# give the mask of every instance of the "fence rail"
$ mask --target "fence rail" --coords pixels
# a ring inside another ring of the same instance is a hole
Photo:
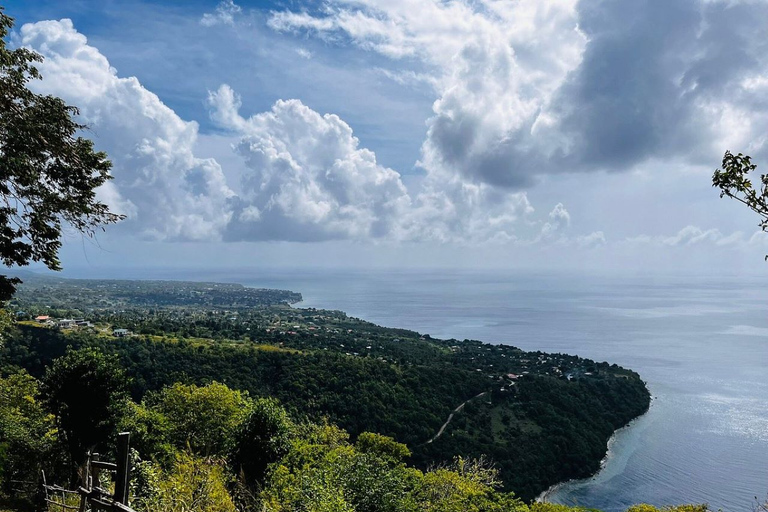
[[[131,433],[125,432],[118,435],[116,463],[101,461],[98,453],[88,453],[83,480],[84,485],[73,491],[54,484],[48,484],[44,473],[42,473],[44,497],[50,512],[65,512],[71,510],[83,511],[136,512],[128,506],[130,474],[129,445]],[[115,486],[113,494],[101,487],[101,471],[107,471],[115,474]],[[79,501],[77,505],[73,504],[77,499],[66,499],[79,495]]]

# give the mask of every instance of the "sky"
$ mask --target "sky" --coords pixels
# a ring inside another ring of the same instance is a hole
[[[712,189],[711,177],[726,150],[750,154],[759,165],[768,159],[768,0],[389,0],[265,1],[7,0],[0,3],[16,21],[9,45],[29,47],[43,55],[42,80],[31,85],[37,92],[57,95],[79,108],[90,139],[113,160],[113,178],[98,197],[128,218],[91,240],[69,231],[62,252],[63,267],[103,273],[116,268],[384,267],[497,268],[635,273],[674,272],[765,274],[768,236],[759,231],[757,215]]]

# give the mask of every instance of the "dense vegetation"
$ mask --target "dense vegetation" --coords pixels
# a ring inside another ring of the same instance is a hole
[[[542,503],[526,504],[514,495],[499,490],[498,472],[483,459],[456,457],[449,463],[425,472],[404,463],[410,453],[407,447],[386,436],[364,432],[352,443],[347,432],[327,422],[296,421],[272,398],[257,399],[216,382],[203,386],[176,384],[148,394],[140,403],[127,399],[118,387],[122,377],[116,360],[93,350],[67,351],[39,381],[20,370],[0,379],[0,477],[5,493],[13,488],[12,479],[34,478],[34,473],[43,468],[51,481],[78,480],[73,470],[79,461],[68,441],[88,435],[100,448],[109,450],[110,432],[125,430],[133,432],[133,466],[130,505],[139,512],[225,512],[248,511],[276,512],[291,511],[340,512],[586,512],[582,509]],[[62,412],[83,398],[76,394],[86,388],[100,388],[108,413],[80,416],[78,421],[65,421]],[[58,387],[56,414],[49,414],[51,402],[43,399],[41,389]],[[676,512],[705,512],[704,506],[671,508]],[[633,507],[630,512],[659,512],[652,506]],[[4,504],[15,508],[25,506],[17,492],[15,501]],[[101,386],[95,386],[90,375],[102,375]]]
[[[70,347],[113,356],[129,379],[127,390],[136,402],[174,383],[205,385],[217,381],[255,396],[278,398],[292,416],[309,422],[324,418],[346,430],[354,440],[365,431],[386,435],[410,447],[410,462],[423,470],[431,465],[448,463],[458,456],[478,458],[484,456],[498,468],[503,487],[528,501],[551,485],[564,479],[587,476],[598,468],[612,432],[648,409],[649,394],[637,374],[619,367],[562,354],[548,354],[468,340],[437,340],[409,330],[383,328],[348,316],[341,312],[291,308],[284,304],[243,307],[241,288],[205,286],[216,291],[217,303],[205,305],[185,300],[168,305],[165,297],[186,295],[191,284],[166,282],[150,282],[144,290],[138,281],[67,281],[65,286],[28,279],[12,306],[21,320],[38,314],[89,319],[91,328],[62,329],[32,321],[21,321],[0,352],[6,364],[25,369],[38,379]],[[110,290],[110,306],[89,299],[105,288]],[[136,334],[118,339],[110,334],[115,327],[127,328]],[[466,402],[439,436],[435,437],[453,410]],[[67,303],[66,297],[75,290],[84,299]],[[258,301],[260,290],[246,289]],[[154,295],[163,298],[157,303],[147,303]],[[122,297],[119,306],[113,305],[115,297]]]

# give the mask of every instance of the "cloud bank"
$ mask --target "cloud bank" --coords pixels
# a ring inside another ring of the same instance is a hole
[[[280,99],[262,112],[244,113],[237,92],[224,84],[208,97],[211,119],[231,137],[243,168],[234,173],[195,153],[198,123],[184,120],[134,78],[122,77],[68,20],[39,22],[21,27],[19,41],[47,57],[40,68],[46,80],[35,86],[79,106],[97,144],[113,158],[115,180],[100,191],[101,197],[130,217],[120,228],[160,240],[290,241],[357,240],[432,241],[449,243],[568,244],[588,249],[604,246],[607,238],[598,222],[582,235],[569,233],[581,225],[555,197],[537,215],[526,191],[538,182],[563,173],[626,172],[654,162],[709,169],[726,148],[748,152],[758,159],[768,159],[768,54],[763,31],[768,19],[766,2],[583,0],[454,1],[408,0],[332,0],[315,10],[271,12],[267,24],[277,32],[321,39],[326,47],[347,46],[376,55],[376,70],[399,87],[418,87],[435,93],[431,116],[426,121],[417,166],[424,174],[412,182],[381,163],[340,116],[318,112],[299,99]],[[726,247],[749,243],[738,233],[727,236],[718,231],[688,226],[675,235],[635,237],[634,242],[674,248],[708,243]],[[213,11],[191,21],[207,26],[237,26],[242,9],[231,0],[225,0]],[[295,58],[321,59],[324,52],[300,47]]]
[[[389,57],[394,67],[418,62],[429,75],[437,96],[423,146],[421,163],[430,174],[457,175],[470,182],[514,189],[530,187],[542,176],[567,172],[627,171],[646,161],[658,159],[710,167],[729,148],[768,158],[766,138],[768,131],[768,42],[763,33],[768,20],[768,3],[756,2],[671,0],[666,2],[626,0],[547,0],[434,2],[429,0],[401,0],[383,3],[372,0],[332,0],[320,11],[275,11],[268,24],[277,31],[318,36],[334,44],[351,45]]]
[[[351,127],[335,114],[322,115],[297,100],[278,100],[269,111],[244,118],[240,113],[240,99],[226,84],[208,96],[212,120],[236,137],[235,152],[242,158],[246,171],[234,182],[214,159],[199,159],[194,152],[199,125],[182,119],[135,78],[123,78],[67,19],[23,25],[19,42],[42,53],[46,58],[39,68],[45,79],[35,85],[39,92],[54,94],[81,108],[81,114],[99,148],[107,151],[114,164],[114,179],[98,193],[116,209],[129,215],[121,229],[137,231],[146,237],[161,240],[209,240],[242,241],[283,240],[309,242],[335,239],[462,242],[510,241],[518,238],[515,232],[520,220],[534,212],[525,193],[511,192],[463,180],[459,176],[430,174],[412,198],[396,171],[378,164],[375,153],[361,146]]]

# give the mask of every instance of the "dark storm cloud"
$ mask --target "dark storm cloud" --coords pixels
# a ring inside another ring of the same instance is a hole
[[[724,103],[742,107],[755,114],[766,109],[762,98],[744,91],[740,83],[748,76],[765,73],[766,28],[768,5],[755,3],[730,6],[723,3],[699,4],[688,0],[642,1],[592,1],[583,1],[579,7],[580,27],[589,38],[581,64],[561,88],[556,101],[556,108],[562,119],[562,129],[575,140],[574,150],[560,165],[581,170],[604,169],[622,171],[651,158],[677,157],[697,163],[726,149],[718,138],[717,117],[706,111],[706,105]]]
[[[548,94],[545,88],[558,80],[556,74],[536,92],[530,93],[536,83],[527,79],[543,73],[530,58],[510,66],[488,65],[501,62],[497,39],[474,51],[472,60],[463,62],[461,82],[453,77],[435,106],[424,150],[428,170],[448,169],[467,180],[512,189],[531,187],[542,174],[601,171],[624,172],[651,160],[668,160],[676,164],[716,166],[726,148],[767,157],[763,137],[768,124],[768,5],[764,2],[725,3],[684,0],[582,0],[578,5],[575,23],[586,41],[580,59]],[[503,106],[517,101],[520,105],[503,114],[510,118],[519,117],[515,123],[499,122]],[[497,99],[478,101],[479,95],[496,92]],[[482,82],[482,87],[465,87],[465,83]]]

